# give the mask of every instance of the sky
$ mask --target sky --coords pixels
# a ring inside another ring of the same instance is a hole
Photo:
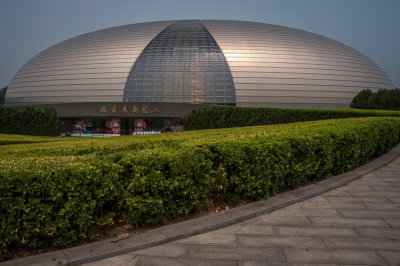
[[[0,88],[9,84],[13,76],[24,63],[41,51],[57,43],[84,33],[115,26],[152,21],[188,19],[224,19],[250,21],[274,24],[295,28],[319,34],[333,39],[348,45],[364,54],[377,63],[388,75],[395,87],[400,87],[400,0],[4,0],[3,0],[0,0]]]

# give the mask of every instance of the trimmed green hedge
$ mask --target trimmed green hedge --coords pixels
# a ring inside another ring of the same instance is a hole
[[[121,219],[133,224],[146,225],[161,223],[177,216],[184,215],[208,206],[211,200],[230,203],[262,199],[313,180],[317,180],[331,174],[340,174],[390,150],[400,139],[400,118],[388,118],[357,118],[307,122],[282,125],[250,127],[162,134],[155,136],[131,136],[107,139],[59,141],[55,142],[7,145],[0,150],[0,258],[6,258],[9,250],[21,245],[31,248],[38,248],[48,245],[66,247],[94,238],[98,227],[110,225]]]
[[[392,111],[370,111],[354,109],[319,110],[305,109],[292,109],[270,108],[255,108],[233,107],[216,107],[209,109],[198,109],[193,111],[183,118],[183,123],[186,130],[193,130],[217,128],[226,128],[248,126],[263,125],[280,124],[306,121],[358,117],[383,116],[400,116],[400,112]]]
[[[58,119],[57,112],[52,108],[40,108],[28,107],[24,109],[16,108],[17,107],[0,106],[0,133],[19,134],[25,135],[48,136],[54,136],[58,127]]]

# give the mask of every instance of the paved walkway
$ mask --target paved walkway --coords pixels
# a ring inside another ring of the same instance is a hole
[[[86,264],[86,266],[133,265],[236,265],[244,266],[273,265],[343,264],[362,265],[400,265],[400,158],[399,158],[380,169],[348,184],[331,191],[262,216],[217,230],[146,249]]]

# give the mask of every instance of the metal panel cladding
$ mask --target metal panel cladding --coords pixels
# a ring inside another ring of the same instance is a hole
[[[6,95],[6,105],[13,105],[89,102],[121,102],[127,77],[136,59],[149,42],[161,31],[175,21],[167,21],[165,22],[154,22],[128,25],[110,28],[89,33],[70,39],[55,45],[40,53],[27,62],[16,74],[12,80]]]
[[[237,106],[254,106],[304,108],[330,108],[349,107],[352,99],[359,91],[369,88],[375,90],[387,88],[392,89],[393,85],[385,73],[372,61],[357,51],[336,41],[305,31],[274,25],[259,23],[233,21],[203,20],[202,22],[213,36],[224,53],[232,74],[235,86]]]
[[[236,101],[236,106],[254,106],[300,108],[328,108],[349,107],[352,98],[360,91],[368,88],[373,90],[394,88],[392,83],[384,72],[372,61],[357,51],[343,44],[319,35],[291,28],[261,23],[217,20],[202,20],[198,21],[172,21],[143,23],[110,28],[82,35],[60,43],[40,53],[25,64],[16,74],[12,80],[6,95],[6,105],[22,105],[56,103],[145,101],[179,103],[216,103],[231,104]],[[150,62],[153,56],[169,60]],[[196,56],[207,58],[202,61],[197,61]],[[184,44],[193,42],[197,45]]]

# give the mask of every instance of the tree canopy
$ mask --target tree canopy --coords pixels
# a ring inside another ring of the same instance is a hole
[[[352,108],[367,109],[372,109],[395,110],[400,110],[400,88],[388,90],[386,89],[380,90],[376,92],[372,92],[369,88],[358,93],[353,99],[351,105]]]
[[[2,88],[1,87],[0,94],[0,105],[4,105],[6,91],[8,87],[6,86]]]

